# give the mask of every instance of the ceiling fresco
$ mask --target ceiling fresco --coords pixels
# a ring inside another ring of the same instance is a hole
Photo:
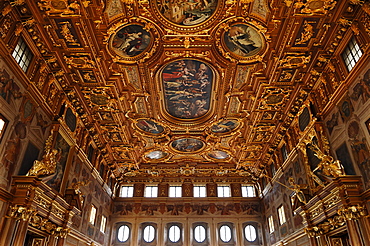
[[[179,25],[187,26],[191,26],[195,25],[200,24],[210,18],[214,12],[217,6],[217,0],[213,0],[207,1],[208,0],[200,1],[166,1],[160,0],[162,1],[156,1],[156,4],[161,14],[168,20]]]
[[[210,106],[212,85],[214,82],[212,68],[201,61],[188,59],[186,60],[177,60],[166,65],[162,72],[162,79],[164,90],[164,94],[165,108],[170,115],[181,119],[193,119],[201,117],[209,111]]]
[[[337,47],[328,37],[332,36],[343,39],[343,30],[348,27],[345,21],[331,21],[336,17],[331,14],[339,4],[349,4],[331,0],[268,1],[264,0],[169,0],[94,0],[89,1],[43,0],[26,3],[45,17],[32,21],[25,15],[23,27],[37,40],[41,29],[45,29],[49,44],[35,43],[35,47],[46,57],[36,65],[43,68],[39,73],[50,71],[54,76],[43,78],[56,93],[64,96],[65,106],[69,108],[69,115],[74,114],[77,128],[69,133],[74,137],[80,129],[87,128],[92,147],[101,151],[101,160],[118,180],[153,177],[233,177],[253,182],[259,178],[266,166],[276,158],[280,142],[297,115],[301,113],[310,94]],[[302,133],[298,131],[289,134],[298,136]]]

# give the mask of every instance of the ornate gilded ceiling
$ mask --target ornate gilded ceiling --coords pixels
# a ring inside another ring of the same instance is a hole
[[[352,14],[336,12],[346,4],[354,10],[357,5],[356,1],[312,0],[283,1],[251,0],[152,0],[92,0],[88,1],[43,0],[27,3],[32,11],[40,15],[26,16],[23,25],[31,35],[43,40],[38,46],[45,55],[45,60],[38,63],[47,71],[51,71],[54,76],[46,76],[45,80],[53,81],[56,87],[67,96],[65,103],[78,118],[77,130],[70,130],[73,137],[80,128],[86,127],[93,138],[93,147],[102,150],[102,162],[110,167],[116,176],[124,180],[128,177],[231,177],[255,180],[266,165],[318,80],[320,74],[337,48],[332,39],[340,41],[348,26],[345,19]],[[21,9],[24,3],[15,4]]]

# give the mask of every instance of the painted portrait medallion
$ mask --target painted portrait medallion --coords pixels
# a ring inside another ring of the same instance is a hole
[[[145,157],[149,159],[156,160],[162,159],[163,158],[167,156],[168,154],[168,153],[158,150],[154,150],[156,151],[152,151],[146,154]]]
[[[253,27],[249,25],[245,24],[236,24],[231,26],[229,30],[224,34],[224,41],[227,48],[231,53],[239,57],[244,58],[250,57],[255,55],[263,48],[264,42],[261,34]]]
[[[139,55],[147,49],[151,41],[151,37],[150,33],[144,30],[143,26],[135,24],[131,24],[123,27],[118,31],[111,37],[110,44],[111,49],[119,56],[125,58],[135,57]]]
[[[140,120],[138,120],[138,122],[136,124],[137,127],[141,130],[147,133],[154,134],[159,134],[163,132],[164,130],[163,126],[157,123],[150,120],[142,119]]]
[[[162,81],[164,92],[165,107],[167,112],[172,116],[182,119],[193,119],[201,117],[207,113],[210,107],[210,100],[213,81],[213,73],[211,68],[203,62],[189,59],[190,60],[178,60],[170,63],[162,70]]]
[[[169,1],[157,0],[157,6],[162,15],[169,21],[182,26],[193,26],[204,22],[209,19],[216,9],[218,0],[189,0],[179,1],[175,0],[173,1]]]
[[[239,128],[238,127],[240,123],[236,120],[224,120],[220,122],[213,125],[212,124],[211,130],[213,133],[226,134],[231,132],[237,128]]]
[[[229,158],[230,156],[227,152],[218,150],[213,150],[215,151],[210,151],[212,152],[208,153],[208,156],[214,159],[216,159],[220,160]]]
[[[177,151],[186,153],[189,152],[195,152],[203,148],[204,147],[204,143],[201,140],[188,138],[182,138],[184,139],[179,139],[172,142],[171,147]]]

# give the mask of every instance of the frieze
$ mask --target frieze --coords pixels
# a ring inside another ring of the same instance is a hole
[[[161,204],[163,203],[157,204],[144,203],[140,204],[128,202],[123,203],[119,202],[115,202],[114,209],[113,213],[117,216],[121,215],[146,216],[164,216],[162,215],[176,216],[180,215],[195,216],[220,215],[221,216],[234,215],[255,216],[259,216],[261,213],[260,203],[256,202],[226,203],[202,203],[202,202],[195,204],[188,203],[180,204]]]

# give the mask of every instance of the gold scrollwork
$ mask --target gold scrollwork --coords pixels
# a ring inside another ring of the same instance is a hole
[[[7,216],[9,218],[13,218],[13,219],[26,221],[30,220],[30,218],[36,215],[38,211],[32,208],[28,208],[23,206],[17,205],[13,205],[15,206],[10,206],[9,209]]]
[[[310,237],[314,237],[323,235],[329,232],[342,226],[346,223],[344,217],[340,215],[338,215],[331,218],[324,222],[314,226],[306,228],[305,229],[306,234]]]
[[[366,208],[364,206],[357,204],[359,205],[355,205],[347,207],[343,207],[338,210],[338,214],[342,216],[347,220],[357,220],[364,216],[368,215],[367,214]]]
[[[80,46],[80,44],[76,38],[74,36],[71,31],[72,26],[71,22],[67,21],[62,22],[58,23],[61,24],[60,32],[61,34],[68,44],[73,45]]]
[[[300,44],[304,44],[308,42],[312,37],[314,35],[313,26],[309,24],[309,23],[306,19],[304,22],[303,28],[303,32],[301,33],[301,37],[297,39],[296,40],[295,44],[297,45]]]
[[[209,51],[197,52],[189,51],[187,50],[183,52],[180,52],[166,51],[164,55],[169,56],[163,60],[165,61],[172,60],[172,59],[179,58],[198,58],[203,59],[211,62],[210,53]]]
[[[284,59],[280,60],[281,67],[284,68],[291,68],[306,67],[306,63],[307,65],[309,63],[311,59],[311,55],[305,56],[306,55],[296,54],[288,54]]]
[[[73,2],[69,4],[67,0],[42,0],[38,2],[38,6],[40,10],[45,11],[47,15],[58,15],[62,16],[69,15],[67,16],[76,15],[80,15],[80,10],[81,6],[80,5],[77,1],[73,1]]]
[[[281,108],[285,103],[285,101],[289,98],[291,91],[291,89],[287,89],[278,87],[269,87],[267,88],[266,88],[263,96],[261,97],[260,102],[260,107],[258,107],[262,110],[277,110]]]
[[[299,0],[293,4],[297,12],[296,15],[324,15],[326,14],[334,8],[337,2],[333,0]]]
[[[87,57],[88,56],[72,56],[70,57],[64,56],[64,58],[69,68],[75,67],[76,68],[84,69],[88,68],[90,69],[95,68],[95,62]]]

